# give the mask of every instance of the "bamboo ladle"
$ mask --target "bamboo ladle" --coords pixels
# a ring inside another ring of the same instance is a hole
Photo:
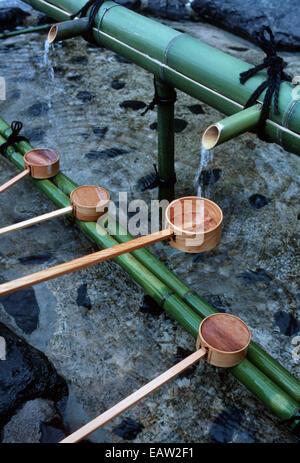
[[[222,210],[213,202],[205,198],[193,197],[191,196],[178,199],[173,201],[166,209],[166,228],[161,231],[137,238],[128,242],[117,245],[73,260],[9,282],[4,283],[0,285],[0,296],[8,294],[16,291],[87,267],[118,256],[164,240],[168,240],[170,245],[175,248],[188,253],[197,253],[209,250],[213,248],[219,243],[221,236],[221,229],[223,217]],[[71,203],[76,198],[82,189],[91,187],[80,187],[73,191],[71,197]],[[78,206],[76,206],[76,215],[78,216]],[[65,208],[70,213],[72,209]]]
[[[30,176],[36,179],[47,179],[55,176],[59,171],[59,154],[55,151],[51,149],[45,148],[41,148],[39,149],[34,149],[27,152],[24,156],[24,165],[25,169],[19,174],[1,186],[0,187],[0,193],[4,192],[27,176]]]
[[[48,220],[71,213],[77,218],[84,221],[97,221],[98,218],[106,212],[106,207],[109,201],[109,193],[104,188],[92,185],[85,186],[81,186],[72,191],[70,198],[71,205],[33,218],[28,220],[4,227],[0,229],[0,236],[16,230],[20,230],[38,223],[41,223]]]
[[[232,367],[238,364],[245,358],[251,338],[250,330],[242,320],[230,314],[222,313],[216,313],[205,318],[200,325],[196,347],[197,351],[192,354],[166,371],[114,406],[61,441],[60,443],[75,443],[81,440],[144,398],[175,377],[189,367],[204,357],[208,363],[215,366],[225,368]]]

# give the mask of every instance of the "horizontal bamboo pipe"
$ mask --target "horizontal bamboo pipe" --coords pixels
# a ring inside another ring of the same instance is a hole
[[[110,248],[99,251],[70,261],[20,278],[0,285],[0,297],[17,291],[36,284],[68,274],[113,258],[151,244],[171,238],[174,233],[170,230],[163,230],[156,233],[138,238],[130,242],[119,244]]]
[[[60,41],[65,40],[79,36],[87,32],[89,23],[87,18],[81,18],[76,20],[66,21],[62,23],[54,24],[49,31],[47,39],[49,44],[55,43]]]
[[[11,187],[19,182],[24,178],[30,175],[30,169],[25,169],[25,170],[14,177],[8,181],[4,184],[0,186],[0,194],[5,192],[6,191]]]
[[[185,370],[207,355],[207,351],[201,348],[154,379],[133,393],[105,412],[61,441],[59,443],[74,443],[78,442],[92,433],[101,427],[105,424],[119,415],[168,382],[177,376]]]
[[[30,226],[50,220],[54,218],[62,216],[73,212],[73,207],[71,206],[67,206],[67,207],[50,212],[31,219],[14,224],[1,228],[0,229],[0,236],[4,235],[10,232],[20,230]]]
[[[259,120],[261,111],[261,105],[255,105],[209,126],[205,131],[202,137],[202,145],[206,150],[210,150],[233,138],[254,128],[257,124]]]
[[[196,338],[198,333],[199,325],[203,317],[216,312],[211,305],[206,302],[179,279],[154,256],[145,249],[139,249],[131,254],[127,254],[116,257],[115,261],[165,310],[191,334]],[[298,425],[299,415],[299,381],[269,355],[256,345],[252,350],[252,357],[250,361],[246,359],[239,365],[231,369],[232,374],[282,420],[289,420],[289,426],[292,430]],[[46,180],[37,181],[32,179],[35,185],[50,199],[59,207],[64,207],[70,203],[67,196],[50,181]],[[118,244],[111,236],[98,234],[96,224],[75,220],[78,227],[100,247],[105,248]],[[59,173],[53,180],[70,195],[71,191],[78,186],[63,174]],[[10,147],[5,154],[19,169],[24,169],[23,156]],[[0,133],[7,137],[12,133],[8,124],[0,117]],[[33,147],[28,143],[23,141],[17,144],[20,151],[24,154]],[[129,235],[123,238],[129,240],[133,239]],[[0,136],[0,143],[7,141]],[[257,367],[252,362],[252,358],[256,361]],[[170,287],[174,293],[170,295]],[[152,273],[153,268],[157,276]]]
[[[221,52],[186,34],[181,33],[144,16],[140,15],[113,2],[107,0],[101,7],[95,19],[95,26],[92,31],[95,42],[121,55],[154,74],[171,86],[199,99],[227,115],[234,114],[243,110],[246,103],[253,92],[267,78],[267,73],[263,71],[252,77],[244,85],[240,84],[239,77],[240,73],[252,68],[250,64]],[[273,103],[271,106],[269,118],[266,123],[265,133],[270,141],[280,144],[286,150],[300,155],[300,100],[294,100],[293,95],[294,86],[287,82],[282,82],[280,87],[279,110],[280,115],[274,114]],[[87,0],[52,0],[50,4],[45,0],[23,0],[28,4],[59,21],[66,21],[85,4]],[[264,93],[258,98],[258,103],[263,103]],[[100,31],[97,30],[100,23]]]

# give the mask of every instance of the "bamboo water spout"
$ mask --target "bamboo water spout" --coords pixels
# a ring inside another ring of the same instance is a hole
[[[0,296],[6,295],[24,288],[76,271],[135,250],[161,241],[168,240],[171,246],[182,251],[189,253],[197,253],[209,250],[218,245],[221,237],[221,229],[223,217],[221,209],[213,202],[203,198],[195,197],[185,197],[174,201],[169,205],[166,211],[166,218],[167,228],[161,231],[135,239],[130,242],[116,245],[111,248],[100,251],[41,271],[0,285]]]
[[[55,24],[50,28],[47,39],[49,44],[55,43],[60,41],[65,40],[79,36],[84,34],[88,29],[88,18],[80,18],[71,21],[67,21],[60,23]]]
[[[219,367],[227,368],[236,366],[245,358],[251,338],[250,330],[244,322],[231,314],[220,313],[208,316],[202,322],[199,328],[198,338],[196,347],[197,351],[192,354],[166,371],[102,414],[72,434],[61,441],[60,443],[74,443],[78,442],[110,421],[171,380],[188,368],[203,358],[210,364]]]
[[[113,2],[108,1],[103,3],[95,19],[94,27],[92,32],[95,42],[121,55],[154,74],[172,87],[177,88],[192,96],[201,100],[227,115],[231,115],[242,111],[251,94],[266,79],[266,72],[261,72],[250,79],[243,85],[239,81],[240,73],[248,70],[252,65],[221,52],[186,34],[181,33],[144,16],[140,15]],[[293,98],[294,86],[287,82],[282,82],[280,87],[279,114],[275,114],[272,105],[269,118],[266,123],[265,133],[270,141],[277,143],[290,152],[300,154],[300,101]],[[58,21],[66,21],[85,4],[87,0],[27,0],[23,0],[33,7],[44,12]],[[257,103],[262,103],[263,93]]]
[[[261,108],[260,104],[246,109],[209,126],[205,131],[202,137],[202,146],[207,150],[211,150],[225,142],[238,136],[254,128],[257,124],[259,120]]]

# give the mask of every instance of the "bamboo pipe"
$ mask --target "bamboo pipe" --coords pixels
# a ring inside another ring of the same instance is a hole
[[[220,313],[211,315],[203,320],[199,328],[196,351],[192,354],[169,369],[99,416],[60,442],[61,443],[74,443],[81,440],[147,396],[194,364],[204,357],[209,364],[219,367],[228,368],[238,365],[246,356],[247,350],[251,337],[250,331],[246,324],[240,319],[230,314]]]
[[[65,40],[79,36],[87,32],[88,30],[88,18],[80,18],[75,20],[67,21],[60,23],[54,24],[50,29],[47,38],[49,44],[56,43],[60,41]]]
[[[179,294],[183,294],[186,285],[178,279],[157,259],[149,253],[151,258],[147,258],[144,265],[130,254],[118,256],[115,260],[151,297],[193,336],[197,337],[198,329],[202,317],[196,314],[190,307],[197,308],[198,312],[205,311],[209,314],[213,308],[190,289],[184,298],[190,305],[186,304],[176,293],[170,295],[170,286],[165,285],[168,281],[180,289]],[[246,359],[237,366],[231,369],[232,374],[282,420],[289,420],[289,428],[294,429],[297,425],[297,421],[299,417],[299,400],[291,398],[299,393],[299,382],[269,355],[266,364],[266,369],[275,376],[280,375],[280,379],[274,380]],[[101,248],[107,248],[118,243],[111,236],[104,234],[99,234],[95,223],[81,221],[76,219],[75,221],[79,228]],[[69,204],[68,197],[50,181],[44,180],[37,182],[33,179],[36,186],[41,191],[59,207],[64,207]],[[5,154],[19,169],[23,169],[23,157],[10,146]],[[77,186],[61,172],[53,180],[61,182],[65,189],[69,189],[68,195]],[[287,381],[287,387],[291,386],[290,390],[293,394],[289,395],[289,388],[286,392],[277,384],[285,384],[282,371],[291,376],[295,383]],[[7,137],[12,133],[9,125],[0,117],[0,132]],[[17,144],[23,154],[33,147],[26,142],[22,141]],[[167,282],[165,284],[150,271],[155,264],[160,266],[157,274]],[[263,349],[259,349],[259,364],[264,365]],[[168,271],[175,278],[175,282],[170,279]],[[4,143],[4,139],[0,136],[0,142]],[[134,251],[135,255],[140,251]],[[276,396],[276,401],[272,400]],[[272,360],[275,365],[273,368]]]
[[[156,277],[156,286],[161,282],[166,285],[179,297],[187,303],[187,307],[192,308],[195,314],[203,318],[217,311],[182,281],[151,253],[147,249],[143,248],[132,252],[135,259]],[[300,402],[300,384],[298,379],[253,341],[251,341],[248,350],[248,358],[264,375],[277,385],[298,403]],[[58,189],[51,183],[48,188],[48,182],[43,181],[36,184],[53,202],[59,206],[65,205],[66,197],[63,193],[69,195],[79,186],[61,172],[52,180],[61,189]],[[100,236],[97,232],[95,223],[90,223],[78,222],[79,227],[101,247],[105,246],[107,247],[118,243],[110,236]],[[124,255],[116,258],[119,264],[129,272],[134,279],[139,281],[142,287],[160,304],[160,300],[155,293],[149,291],[149,287],[145,287],[145,278],[138,280],[140,273],[132,274],[129,267],[123,261],[128,256]],[[23,165],[22,156],[9,147],[7,156],[15,165],[21,169]],[[190,332],[194,335],[192,317],[190,317],[191,323],[187,325],[187,315],[180,318],[172,312],[172,315]],[[246,379],[245,373],[249,368],[238,366],[232,372],[237,378],[245,384]],[[0,133],[8,137],[11,132],[10,126],[0,117]],[[114,238],[119,242],[126,242],[135,238],[121,229],[121,233]],[[23,141],[18,143],[18,148],[22,154],[33,148],[29,143]],[[262,389],[258,392],[252,389],[250,390],[257,395],[261,395]],[[264,389],[264,398],[262,399],[266,404],[267,396]],[[170,304],[170,298],[167,298],[166,304]],[[269,407],[274,407],[274,403],[269,403]],[[273,410],[279,417],[279,412]],[[5,142],[0,137],[0,142]],[[163,306],[167,310],[171,308]],[[122,227],[118,224],[119,229]]]
[[[107,1],[101,7],[95,19],[95,26],[93,30],[93,38],[101,47],[105,47],[121,55],[154,74],[172,87],[177,88],[228,115],[234,114],[243,110],[246,103],[252,93],[268,76],[264,70],[250,79],[242,86],[239,81],[239,74],[253,67],[249,64],[225,54],[213,48],[186,34],[182,34],[149,18],[144,17],[113,2]],[[300,154],[300,103],[293,98],[293,86],[287,82],[282,82],[280,88],[279,109],[280,115],[275,114],[271,104],[270,115],[266,125],[265,132],[270,142],[276,142],[289,152]],[[45,0],[23,0],[33,7],[45,13],[59,21],[66,21],[85,4],[85,0],[52,0],[50,4]],[[264,94],[259,98],[258,103],[262,103]],[[97,30],[100,23],[100,31]]]
[[[209,126],[205,131],[202,137],[202,145],[206,150],[210,150],[233,138],[254,128],[257,124],[260,118],[261,106],[262,105],[258,104],[226,118],[216,123]]]

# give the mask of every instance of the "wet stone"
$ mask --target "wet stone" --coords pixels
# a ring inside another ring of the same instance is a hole
[[[49,111],[49,107],[47,103],[45,102],[39,102],[34,104],[27,109],[27,113],[29,116],[36,117],[44,115]]]
[[[78,92],[76,96],[78,99],[85,103],[90,101],[95,97],[90,92],[86,91],[80,91],[82,92]]]
[[[137,183],[138,187],[140,191],[144,191],[152,189],[158,186],[158,181],[157,176],[155,172],[147,174],[139,179]]]
[[[21,9],[16,7],[11,7],[13,8],[0,8],[0,31],[7,30],[12,30],[17,27],[25,24],[26,19],[29,15],[29,14]]]
[[[209,294],[205,294],[203,297],[211,306],[219,312],[225,313],[226,312],[230,312],[230,304],[223,298],[219,295]]]
[[[19,256],[18,260],[22,265],[24,265],[41,264],[47,262],[53,258],[53,254],[48,252],[47,253],[32,255],[20,257]]]
[[[259,209],[269,204],[270,200],[270,199],[260,194],[252,194],[248,199],[251,207],[255,209]]]
[[[149,128],[152,130],[157,130],[158,125],[157,122],[152,122],[154,123],[150,124]]]
[[[242,421],[244,417],[244,413],[232,408],[227,408],[220,413],[216,418],[213,423],[210,429],[209,434],[211,442],[222,443],[227,443],[232,441],[233,437],[234,431],[239,428]]]
[[[43,397],[54,401],[60,408],[68,395],[68,388],[63,378],[59,376],[52,365],[44,354],[26,343],[25,341],[16,335],[4,325],[0,322],[0,335],[6,340],[6,360],[0,362],[0,428],[4,426],[9,420],[15,411],[27,401]]]
[[[300,321],[295,318],[295,316],[284,311],[279,311],[275,313],[274,317],[276,325],[279,327],[281,333],[287,336],[293,336],[297,334],[300,330]]]
[[[42,422],[41,425],[41,437],[40,442],[43,443],[57,443],[59,442],[66,437],[68,433],[66,431],[63,427],[61,422],[59,419],[55,418],[54,419],[47,423]]]
[[[237,276],[248,284],[253,284],[259,282],[270,283],[268,282],[272,281],[272,276],[271,276],[263,269],[258,268],[254,271],[246,271]]]
[[[93,129],[93,133],[98,137],[103,138],[107,132],[108,131],[108,127],[94,127]]]
[[[144,102],[136,100],[128,100],[121,102],[119,106],[126,109],[128,108],[133,110],[136,111],[142,109],[146,107],[146,105]]]
[[[205,113],[202,106],[200,104],[196,104],[194,105],[188,106],[188,109],[194,114],[203,114]]]
[[[116,89],[114,90],[119,90],[125,87],[126,83],[121,81],[115,80],[111,82],[111,88]]]
[[[39,316],[40,311],[38,303],[33,288],[29,287],[11,294],[0,297],[0,304],[2,304],[5,310],[9,315],[13,317],[17,325],[24,333],[29,334],[33,332],[38,326]]]
[[[175,361],[174,363],[177,363],[183,360],[187,357],[193,353],[193,351],[188,350],[178,346],[177,349]],[[177,376],[180,378],[186,378],[191,376],[194,372],[196,368],[196,364],[194,364],[189,367]]]
[[[75,64],[79,64],[86,65],[88,64],[88,59],[84,56],[76,56],[71,59],[71,63]]]
[[[187,127],[188,123],[184,120],[176,118],[174,120],[174,127],[175,133],[180,133]]]
[[[118,156],[130,153],[130,150],[115,147],[101,151],[91,151],[85,154],[85,157],[89,159],[107,159],[114,158]]]
[[[145,314],[148,314],[154,317],[154,318],[158,318],[164,311],[156,302],[151,296],[147,295],[145,295],[143,299],[143,303],[140,308],[140,311]]]
[[[77,289],[77,297],[76,302],[78,306],[88,308],[86,309],[90,309],[92,306],[90,298],[87,295],[87,285],[88,284],[84,283]]]
[[[116,62],[117,60],[119,63],[132,64],[132,62],[128,60],[124,57],[120,55],[116,54],[115,55]]]
[[[126,440],[134,440],[141,431],[143,430],[144,426],[130,418],[125,418],[117,427],[113,428],[113,433],[122,438]]]
[[[73,76],[69,76],[66,78],[70,81],[74,81],[77,82],[81,80],[82,78],[82,76],[80,75],[71,75]]]
[[[201,172],[199,180],[199,184],[203,186],[206,186],[214,184],[219,180],[222,174],[222,170],[218,168],[215,168],[211,169],[205,169]]]
[[[41,13],[39,13],[37,17],[36,25],[52,24],[57,22],[56,20],[52,18],[45,14]]]
[[[36,142],[43,141],[45,135],[45,131],[40,128],[35,128],[27,130],[26,130],[24,134],[26,138],[32,142]]]

